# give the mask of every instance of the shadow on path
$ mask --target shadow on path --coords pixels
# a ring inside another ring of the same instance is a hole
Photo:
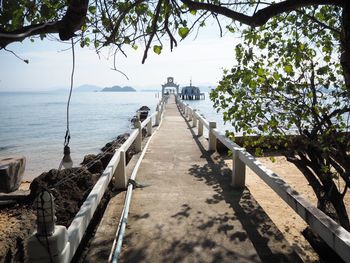
[[[248,238],[252,243],[262,262],[302,262],[299,256],[293,250],[288,242],[283,235],[251,194],[248,188],[240,189],[235,189],[230,186],[232,170],[228,167],[220,157],[213,152],[206,151],[195,132],[191,122],[188,121],[180,110],[180,113],[184,119],[192,135],[195,142],[202,154],[201,157],[206,159],[207,163],[203,166],[193,165],[188,172],[199,180],[212,187],[215,193],[212,198],[205,200],[209,204],[216,204],[223,201],[229,204],[232,209],[234,215],[241,223],[245,232],[237,232],[230,236],[230,240],[238,239],[242,241]],[[222,224],[220,230],[224,231],[231,226]],[[208,221],[207,224],[209,226],[213,225],[215,221]],[[225,216],[222,221],[221,223],[225,222]]]

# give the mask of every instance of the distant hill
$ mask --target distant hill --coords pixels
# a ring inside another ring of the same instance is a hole
[[[107,87],[103,89],[102,88],[102,92],[135,92],[137,91],[133,88],[129,86],[119,87],[121,86],[114,86],[112,87]]]
[[[74,91],[79,92],[88,92],[101,91],[102,88],[98,86],[94,85],[84,84],[86,85],[82,85],[74,89]]]
[[[139,91],[144,92],[161,92],[161,90],[157,89],[142,89]]]

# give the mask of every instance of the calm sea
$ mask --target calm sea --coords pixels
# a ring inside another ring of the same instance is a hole
[[[24,180],[31,180],[43,172],[53,168],[58,168],[62,155],[64,138],[66,126],[66,103],[68,94],[63,92],[50,92],[48,93],[0,93],[0,158],[16,155],[24,155],[27,160]],[[154,113],[158,99],[153,92],[110,93],[96,92],[73,92],[70,111],[71,155],[75,165],[79,164],[85,155],[91,153],[98,153],[101,147],[120,134],[130,131],[131,127],[130,120],[140,106],[147,105]],[[218,120],[218,127],[224,127],[221,118],[212,108],[212,104],[206,93],[206,100],[187,102],[196,108],[200,108],[203,115],[209,120]]]

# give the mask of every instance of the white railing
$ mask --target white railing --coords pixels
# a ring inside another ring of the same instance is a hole
[[[124,189],[127,187],[128,178],[126,178],[126,164],[125,153],[133,143],[137,152],[142,151],[142,129],[147,127],[147,135],[152,135],[152,122],[153,118],[156,126],[158,126],[162,117],[162,114],[164,110],[164,102],[161,101],[157,106],[156,111],[141,123],[140,121],[136,121],[135,126],[136,127],[131,133],[127,140],[116,150],[112,158],[90,193],[73,220],[68,229],[68,238],[70,245],[69,262],[73,257],[95,212],[112,178],[115,177],[116,182],[116,187]]]
[[[216,128],[216,122],[209,122],[194,109],[177,98],[177,103],[184,116],[188,121],[192,121],[193,128],[198,126],[198,136],[203,135],[203,127],[207,127],[209,140],[208,151],[216,151],[216,141],[218,140],[224,144],[233,153],[232,178],[231,185],[236,188],[240,188],[245,187],[245,168],[247,166],[256,174],[290,206],[324,241],[346,262],[350,262],[350,233],[312,204],[301,196],[276,174],[268,169],[245,149],[233,142],[222,132]]]
[[[29,258],[28,262],[54,262],[67,263],[72,260],[80,243],[83,238],[87,228],[102,198],[105,193],[112,178],[116,178],[114,184],[116,188],[126,189],[128,183],[128,179],[126,173],[126,162],[125,153],[133,144],[136,151],[142,152],[142,129],[147,127],[147,135],[152,135],[152,123],[154,119],[155,126],[159,126],[164,109],[164,101],[159,101],[155,112],[141,123],[140,121],[136,121],[135,128],[130,134],[128,138],[115,152],[107,166],[82,205],[68,228],[61,226],[56,226],[55,231],[51,236],[45,237],[37,237],[34,233],[30,239],[29,244],[31,249],[28,252]],[[50,251],[44,246],[41,244],[46,244],[50,247]]]

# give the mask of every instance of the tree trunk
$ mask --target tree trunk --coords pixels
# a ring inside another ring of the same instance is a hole
[[[331,180],[329,184],[326,194],[327,198],[332,205],[334,209],[337,216],[337,220],[341,226],[345,228],[348,231],[350,231],[350,226],[349,219],[346,208],[344,203],[344,199],[343,197],[337,188],[333,180]]]
[[[348,4],[343,8],[342,17],[342,29],[341,42],[342,52],[340,60],[343,70],[344,78],[348,93],[348,97],[350,97],[350,4]]]
[[[303,174],[312,188],[318,200],[317,207],[318,208],[337,222],[343,227],[350,232],[350,226],[349,217],[345,206],[343,197],[337,188],[331,176],[323,174],[322,170],[317,168],[322,166],[322,158],[320,159],[311,158],[310,156],[322,156],[314,147],[305,147],[308,149],[308,153],[299,150],[298,154],[299,158],[289,152],[284,154],[286,155],[288,161],[293,163]]]

